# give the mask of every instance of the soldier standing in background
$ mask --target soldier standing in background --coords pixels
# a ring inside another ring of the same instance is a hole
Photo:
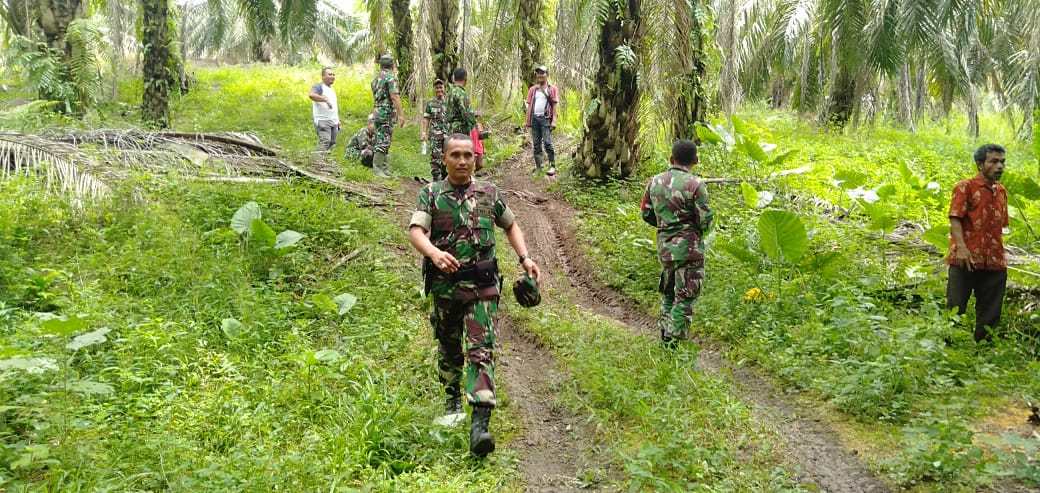
[[[374,117],[375,132],[373,150],[373,170],[378,176],[386,178],[393,176],[389,173],[387,159],[391,143],[394,123],[399,121],[402,128],[405,124],[397,80],[393,73],[394,61],[392,56],[385,54],[379,58],[380,71],[371,84],[374,102]]]
[[[434,182],[446,177],[447,173],[442,161],[443,141],[446,133],[445,104],[444,98],[445,94],[444,80],[436,79],[433,84],[435,97],[427,102],[424,110],[421,137],[422,141],[428,143],[430,156],[430,165],[432,178]]]
[[[478,113],[470,108],[470,99],[465,89],[468,82],[468,72],[463,68],[457,68],[453,73],[454,83],[447,93],[445,106],[446,110],[445,115],[447,123],[447,133],[452,134],[461,134],[470,135],[473,129],[483,130],[478,121]]]
[[[662,294],[661,310],[658,321],[662,342],[668,347],[675,347],[679,341],[687,338],[694,307],[701,291],[705,268],[705,249],[704,238],[712,228],[715,214],[710,207],[705,184],[691,172],[690,167],[697,163],[697,146],[692,140],[678,140],[673,144],[669,169],[651,178],[647,186],[642,200],[641,213],[644,221],[657,228],[657,246],[662,272],[659,289]]]
[[[494,440],[488,429],[492,409],[496,406],[493,360],[495,325],[501,286],[496,255],[494,226],[502,228],[524,271],[537,285],[541,279],[539,266],[528,256],[524,235],[495,184],[474,181],[472,176],[475,156],[471,137],[467,134],[450,134],[445,140],[443,158],[447,171],[447,179],[428,184],[419,193],[417,208],[409,223],[409,238],[413,246],[424,256],[423,269],[426,293],[433,298],[433,310],[430,317],[438,343],[438,376],[447,396],[446,411],[450,414],[462,412],[460,380],[464,380],[466,401],[473,407],[470,442],[470,452],[481,457],[495,450]]]

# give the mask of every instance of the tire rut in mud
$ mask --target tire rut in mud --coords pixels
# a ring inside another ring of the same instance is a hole
[[[595,279],[572,229],[576,213],[571,205],[547,192],[546,186],[553,179],[531,175],[522,153],[496,166],[490,180],[498,184],[507,194],[507,202],[517,214],[526,236],[529,250],[536,257],[551,288],[565,290],[582,309],[616,321],[633,331],[656,337],[655,320],[624,296]],[[697,369],[730,381],[737,397],[748,404],[754,416],[784,437],[791,461],[801,466],[796,478],[801,482],[815,485],[823,491],[836,492],[891,492],[890,487],[870,473],[856,456],[857,451],[846,452],[836,433],[814,417],[814,413],[781,396],[771,382],[756,375],[748,369],[732,365],[722,356],[726,351],[725,346],[704,339],[696,341],[702,348],[697,359]]]

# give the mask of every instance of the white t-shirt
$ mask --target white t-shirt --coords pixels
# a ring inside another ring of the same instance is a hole
[[[544,90],[540,87],[535,90],[532,114],[535,116],[544,116],[546,112],[546,108],[548,104],[548,99],[545,93],[550,90],[547,85]]]
[[[331,105],[331,109],[325,102],[312,101],[312,106],[314,122],[325,121],[329,121],[335,124],[339,124],[337,95],[333,89],[323,83],[318,83],[313,86],[311,91],[325,97]]]

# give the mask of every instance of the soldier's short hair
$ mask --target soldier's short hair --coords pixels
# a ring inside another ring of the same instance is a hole
[[[679,165],[690,165],[695,164],[697,157],[697,147],[694,141],[686,139],[679,139],[673,143],[672,152],[672,156]]]
[[[444,86],[444,81],[438,78],[433,83],[433,87]]]
[[[974,159],[976,163],[985,163],[988,153],[993,152],[997,152],[1002,154],[1006,154],[1005,148],[997,144],[986,144],[979,147],[974,154]]]
[[[453,133],[445,137],[444,142],[444,149],[446,150],[449,142],[457,140],[462,141],[468,141],[472,143],[472,139],[470,135],[459,133]]]
[[[457,82],[463,81],[467,79],[468,73],[465,68],[459,67],[454,70],[453,75],[453,80]]]

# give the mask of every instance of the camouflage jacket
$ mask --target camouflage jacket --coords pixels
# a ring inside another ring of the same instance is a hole
[[[445,103],[444,99],[434,98],[426,103],[423,118],[430,120],[428,131],[430,136],[443,136],[446,132]]]
[[[710,207],[705,185],[687,169],[673,166],[666,171],[651,178],[646,188],[642,201],[641,212],[643,220],[658,229],[657,244],[660,262],[681,263],[703,261],[705,250],[703,238],[711,229],[714,223],[714,213]]]
[[[388,116],[394,113],[395,110],[393,106],[392,95],[399,94],[399,90],[396,79],[393,73],[387,70],[381,70],[377,77],[372,81],[371,86],[374,102],[374,109],[378,116]]]
[[[350,157],[355,159],[359,159],[364,155],[370,155],[372,150],[372,146],[374,142],[373,136],[365,125],[351,139],[348,143],[345,149],[345,154]]]
[[[427,185],[420,191],[416,210],[411,218],[410,225],[423,227],[429,234],[431,242],[440,249],[452,254],[463,267],[478,261],[496,259],[495,226],[505,229],[511,227],[515,219],[513,212],[506,206],[502,195],[495,185],[487,182],[473,182],[464,186],[456,186],[444,179]],[[499,286],[479,287],[472,281],[452,281],[440,271],[436,271],[431,292],[435,297],[466,301],[491,298],[500,295]]]
[[[465,89],[457,85],[452,85],[452,87],[448,90],[445,103],[445,115],[447,132],[452,134],[459,133],[468,135],[476,126],[478,113],[470,108],[470,101]]]

